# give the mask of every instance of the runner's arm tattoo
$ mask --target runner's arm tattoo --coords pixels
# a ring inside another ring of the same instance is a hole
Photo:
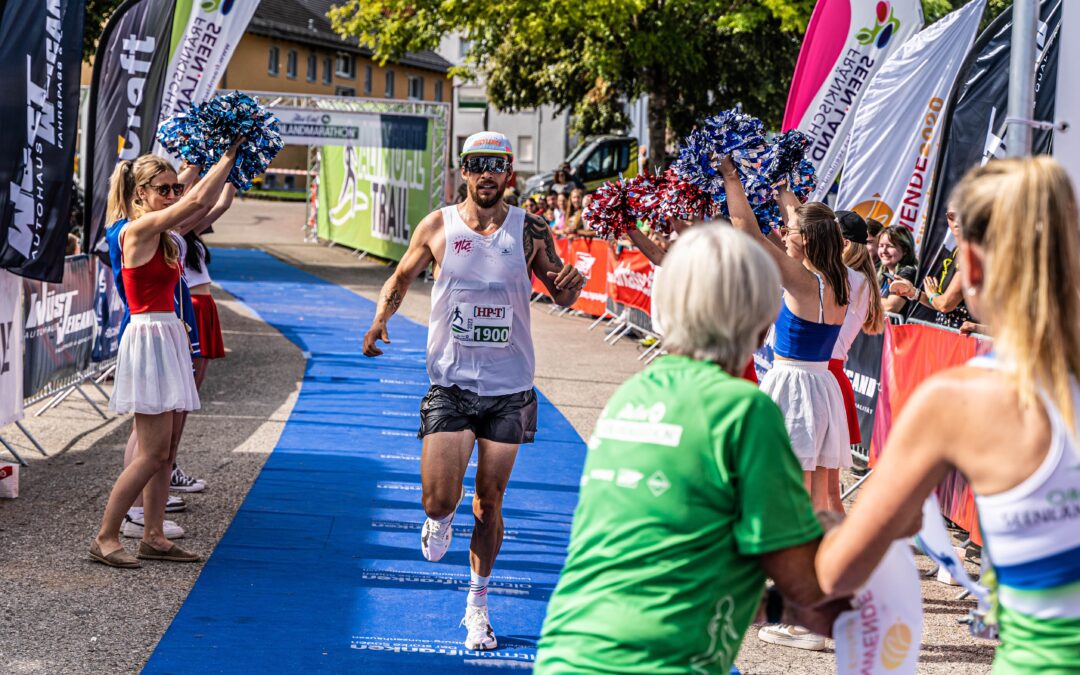
[[[384,298],[387,310],[392,314],[396,312],[400,306],[403,300],[403,295],[395,285],[387,290]]]
[[[553,237],[549,226],[539,217],[532,214],[526,214],[524,238],[525,253],[527,262],[531,262],[536,239],[543,240],[544,248],[547,262],[557,268],[561,268],[563,264],[556,251]]]

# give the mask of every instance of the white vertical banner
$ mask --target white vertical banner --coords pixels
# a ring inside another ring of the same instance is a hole
[[[22,291],[23,279],[5,270],[0,270],[0,427],[22,419],[24,414],[23,409],[23,343],[24,339]]]
[[[1055,131],[1053,145],[1054,156],[1066,169],[1070,174],[1076,194],[1080,197],[1080,87],[1077,87],[1077,75],[1071,68],[1080,63],[1080,39],[1074,41],[1069,38],[1080,36],[1080,4],[1074,1],[1062,3],[1061,34],[1067,37],[1060,41],[1059,54],[1058,76],[1055,105],[1055,121],[1067,123],[1069,127],[1064,131]]]
[[[932,200],[934,175],[951,94],[960,69],[972,47],[987,0],[974,0],[920,32],[901,47],[870,81],[855,116],[837,202],[839,208],[857,211],[865,218],[872,217],[887,225],[902,225],[914,232],[917,252],[921,245]]]
[[[852,125],[852,118],[869,80],[895,51],[923,27],[921,0],[818,0],[806,31],[789,93],[783,123],[783,130],[798,129],[811,141],[806,156],[816,167],[819,183],[812,200],[821,200],[830,190],[844,160],[844,150]]]
[[[159,117],[162,121],[178,112],[185,112],[194,104],[199,104],[210,98],[222,76],[259,3],[259,0],[176,0],[170,56],[166,72]],[[155,140],[155,153],[165,153]]]

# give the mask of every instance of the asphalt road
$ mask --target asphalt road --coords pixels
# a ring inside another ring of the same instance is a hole
[[[41,418],[29,411],[26,425],[51,454],[42,459],[11,425],[0,430],[32,464],[21,475],[21,497],[0,502],[0,673],[127,673],[141,669],[197,578],[202,565],[148,565],[137,571],[117,571],[89,562],[86,552],[98,525],[109,488],[120,470],[124,445],[131,426],[130,417],[101,418],[80,398],[75,396]],[[229,355],[211,366],[202,394],[203,409],[190,416],[179,458],[186,471],[209,481],[207,492],[188,496],[189,511],[171,516],[188,531],[184,545],[208,556],[230,523],[288,417],[303,374],[303,356],[293,344],[215,288]],[[542,305],[533,309],[533,329],[537,352],[537,384],[586,439],[605,401],[624,380],[641,369],[638,345],[626,339],[612,347],[603,343],[603,330],[587,331],[590,321],[580,317],[554,317]],[[304,205],[239,200],[207,239],[212,246],[256,247],[373,300],[390,269],[370,261],[359,261],[346,249],[303,242]],[[927,580],[923,584],[925,621],[920,673],[987,673],[994,646],[968,637],[966,628],[957,624],[974,602],[954,599],[958,589]],[[736,662],[743,673],[812,674],[833,672],[833,654],[804,652],[761,643],[752,627]],[[418,280],[400,310],[408,317],[426,323],[430,304],[430,285]],[[920,567],[929,569],[929,560],[919,556]]]

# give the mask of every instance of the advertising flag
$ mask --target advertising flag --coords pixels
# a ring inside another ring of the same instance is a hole
[[[887,225],[903,225],[914,233],[917,252],[921,246],[934,187],[933,180],[950,98],[960,70],[973,44],[987,0],[973,0],[912,37],[891,56],[869,83],[856,113],[849,143],[847,158],[837,200],[839,207],[856,211],[865,218],[872,217]]]
[[[85,3],[78,0],[38,0],[0,3],[0,130],[0,237],[0,266],[25,277],[57,283],[62,277],[70,218],[79,100],[79,78]]]
[[[109,177],[120,160],[132,160],[151,150],[157,126],[172,32],[174,0],[128,0],[113,13],[105,27],[96,53],[91,87],[87,155],[84,161],[86,176],[86,204],[84,250],[89,252],[103,236]]]
[[[785,111],[783,130],[798,129],[807,134],[811,143],[806,155],[816,167],[819,176],[818,191],[811,198],[818,201],[829,191],[842,166],[845,146],[852,124],[852,118],[867,83],[891,54],[923,27],[923,19],[920,0],[896,0],[875,2],[864,0],[819,0],[816,5],[801,48]]]
[[[23,357],[23,332],[22,279],[4,270],[0,270],[0,428],[23,418],[23,383],[22,379]]]
[[[946,128],[929,216],[920,254],[920,269],[937,278],[941,278],[944,260],[955,245],[947,226],[946,215],[949,195],[967,171],[996,157],[1004,157],[1012,28],[1012,8],[1008,7],[996,18],[977,40],[970,65],[962,77]],[[1059,51],[1070,48],[1061,41],[1063,0],[1043,0],[1040,4],[1040,22],[1036,40],[1036,59],[1032,66],[1035,71],[1035,118],[1041,120],[1054,120]],[[1053,140],[1055,148],[1066,134],[1054,134],[1046,130],[1035,129],[1033,135],[1033,153],[1048,154]],[[916,302],[912,317],[933,321],[935,313]],[[1070,85],[1061,87],[1062,96],[1075,91],[1077,87]],[[1080,123],[1080,99],[1073,122]]]
[[[1057,75],[1057,87],[1058,95],[1056,116],[1052,117],[1043,117],[1039,114],[1037,101],[1036,118],[1042,120],[1051,119],[1068,123],[1068,127],[1063,131],[1056,132],[1054,140],[1054,155],[1070,173],[1075,191],[1080,195],[1080,93],[1075,80],[1070,80],[1069,68],[1059,68]],[[1073,1],[1063,11],[1062,19],[1063,28],[1070,29],[1072,35],[1080,35],[1080,7]],[[1072,64],[1080,63],[1080,41],[1061,43],[1059,60],[1063,63]]]
[[[176,0],[171,41],[164,80],[165,84],[157,119],[161,121],[178,112],[186,112],[192,105],[204,102],[211,97],[224,72],[258,5],[260,0]],[[156,150],[160,150],[160,145],[155,145]]]

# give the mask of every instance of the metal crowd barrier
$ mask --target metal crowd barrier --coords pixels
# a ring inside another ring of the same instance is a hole
[[[48,403],[35,413],[34,417],[39,417],[56,407],[74,392],[78,392],[103,419],[109,419],[107,415],[82,387],[87,384],[95,388],[108,401],[109,395],[100,385],[115,369],[116,357],[104,361],[93,363],[85,370],[48,383],[45,388],[24,400],[23,405],[27,408],[47,399],[51,399]],[[41,444],[20,421],[14,421],[15,426],[31,443],[42,456],[50,457]],[[10,453],[20,465],[27,467],[27,463],[4,437],[0,435],[0,445]]]

